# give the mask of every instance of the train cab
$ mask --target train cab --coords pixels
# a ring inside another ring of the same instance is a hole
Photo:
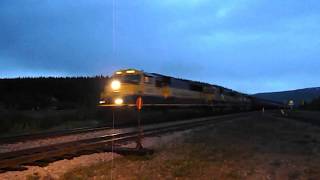
[[[143,91],[144,73],[141,71],[133,69],[128,69],[124,70],[120,70],[115,72],[111,77],[108,83],[107,83],[101,96],[100,105],[130,105],[135,104],[135,101],[137,97],[143,93]]]

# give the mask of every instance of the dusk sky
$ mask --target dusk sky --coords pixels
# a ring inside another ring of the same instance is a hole
[[[320,86],[320,0],[314,0],[137,0],[0,0],[0,78],[32,76],[81,76],[110,75],[113,71],[123,68],[134,68],[182,78],[196,80],[224,86],[247,93],[276,91]]]

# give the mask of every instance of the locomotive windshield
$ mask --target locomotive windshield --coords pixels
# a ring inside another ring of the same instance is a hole
[[[141,79],[141,77],[142,76],[138,75],[134,74],[136,75],[119,75],[115,76],[115,79],[119,80],[121,83],[128,83],[139,84]]]

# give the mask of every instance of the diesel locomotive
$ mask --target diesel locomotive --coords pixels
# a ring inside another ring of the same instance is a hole
[[[190,107],[195,106],[211,107],[217,109],[251,110],[254,103],[253,97],[230,89],[215,85],[194,81],[176,78],[155,73],[149,73],[134,69],[127,69],[116,71],[112,76],[101,94],[100,106],[135,106],[138,98],[143,101],[143,106],[188,106]]]

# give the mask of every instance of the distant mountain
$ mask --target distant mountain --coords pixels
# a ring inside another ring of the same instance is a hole
[[[293,100],[297,106],[298,105],[301,104],[302,101],[306,102],[310,102],[314,99],[318,97],[320,97],[320,87],[316,87],[314,88],[309,88],[294,90],[278,92],[262,93],[254,94],[253,96],[260,98],[276,101],[281,102],[288,102],[289,100]]]

